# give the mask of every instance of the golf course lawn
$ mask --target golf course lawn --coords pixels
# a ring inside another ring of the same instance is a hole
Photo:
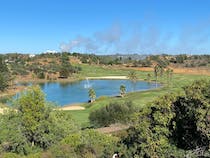
[[[132,101],[136,107],[141,108],[142,108],[147,105],[146,104],[150,102],[156,98],[165,94],[174,92],[178,92],[182,93],[182,87],[191,83],[192,81],[202,79],[210,79],[210,76],[200,75],[193,75],[185,74],[187,75],[179,74],[173,74],[172,79],[169,85],[167,83],[167,79],[166,75],[164,75],[160,78],[159,76],[158,82],[162,84],[161,88],[146,91],[138,92],[134,92],[126,94],[126,96],[122,98],[118,97],[108,97],[104,96],[100,97],[93,103],[85,103],[80,106],[85,106],[85,110],[65,111],[71,113],[73,118],[83,127],[85,127],[89,126],[89,119],[88,119],[90,112],[94,110],[102,107],[107,105],[111,102],[120,101]],[[111,76],[127,76],[130,70],[120,69],[112,69],[108,67],[95,66],[91,65],[92,66],[86,65],[80,65],[81,68],[82,66],[82,72],[77,76],[75,77],[81,78],[90,77]],[[154,80],[154,72],[136,71],[139,80],[146,80],[148,73],[152,75],[151,80],[155,81]]]

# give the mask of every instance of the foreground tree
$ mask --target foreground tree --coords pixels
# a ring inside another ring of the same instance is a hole
[[[128,150],[126,150],[125,157],[133,157],[137,156],[142,157],[185,157],[190,152],[195,154],[191,157],[200,157],[198,156],[209,157],[208,153],[210,149],[210,133],[209,135],[210,127],[210,81],[201,80],[195,82],[191,85],[184,88],[185,96],[178,96],[174,94],[166,95],[151,103],[145,108],[141,110],[134,120],[134,124],[128,131],[128,135],[125,139],[121,140]],[[196,153],[197,149],[201,150],[202,155],[198,155],[201,153]]]
[[[1,137],[0,146],[4,152],[13,152],[26,155],[33,151],[46,149],[55,143],[59,141],[67,135],[77,130],[77,127],[73,121],[70,115],[61,111],[53,110],[51,106],[45,101],[44,95],[41,90],[38,86],[33,86],[35,87],[30,87],[27,91],[22,93],[19,99],[15,102],[16,110],[6,113],[2,116],[0,116],[0,135]],[[7,131],[7,133],[4,132]]]

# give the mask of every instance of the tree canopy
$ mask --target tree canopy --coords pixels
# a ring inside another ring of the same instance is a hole
[[[15,102],[16,110],[9,111],[0,117],[0,149],[4,152],[13,152],[21,154],[29,154],[33,149],[41,150],[49,148],[53,144],[59,141],[69,134],[73,132],[77,131],[77,126],[74,122],[69,114],[61,111],[53,110],[51,105],[48,104],[45,100],[44,94],[38,86],[33,86],[26,91],[22,93],[19,99]]]
[[[188,86],[184,87],[185,96],[181,96],[176,94],[169,94],[162,97],[151,103],[145,108],[141,110],[134,120],[134,124],[128,131],[128,136],[123,139],[122,142],[127,148],[125,155],[125,157],[133,157],[137,156],[144,157],[185,157],[188,152],[193,151],[197,151],[197,149],[202,150],[203,155],[199,155],[200,153],[193,152],[195,157],[208,155],[210,143],[210,92],[210,81],[202,80],[195,82]]]

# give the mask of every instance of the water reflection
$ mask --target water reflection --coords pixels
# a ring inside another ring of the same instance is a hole
[[[97,97],[104,96],[118,96],[119,94],[120,89],[120,85],[125,85],[126,89],[126,92],[141,91],[156,88],[156,84],[155,83],[140,81],[135,82],[135,84],[128,80],[86,80],[88,79],[76,82],[62,82],[64,83],[53,82],[39,83],[40,86],[43,91],[46,95],[46,99],[59,105],[65,105],[69,104],[82,102],[86,102],[89,100],[88,93],[88,89],[91,87],[95,90]],[[32,85],[29,83],[27,83],[27,85]],[[159,84],[158,87],[160,86]]]

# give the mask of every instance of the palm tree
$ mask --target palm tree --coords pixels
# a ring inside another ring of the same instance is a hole
[[[127,77],[128,77],[131,82],[132,82],[133,86],[133,91],[135,88],[135,84],[138,78],[136,72],[134,71],[130,71]]]
[[[160,71],[160,77],[162,77],[164,72],[164,70],[163,66],[160,65],[159,67]]]
[[[95,101],[96,95],[95,90],[92,88],[90,88],[88,92],[90,100],[91,103]]]
[[[120,93],[121,97],[125,97],[124,96],[126,92],[126,88],[125,85],[121,85],[120,88]]]
[[[157,87],[158,76],[161,70],[161,67],[158,63],[154,68],[154,73],[155,77],[156,87]]]
[[[168,86],[169,86],[172,79],[173,69],[168,68],[166,71],[167,79]]]
[[[147,82],[150,82],[151,80],[151,74],[148,73],[147,76]]]

